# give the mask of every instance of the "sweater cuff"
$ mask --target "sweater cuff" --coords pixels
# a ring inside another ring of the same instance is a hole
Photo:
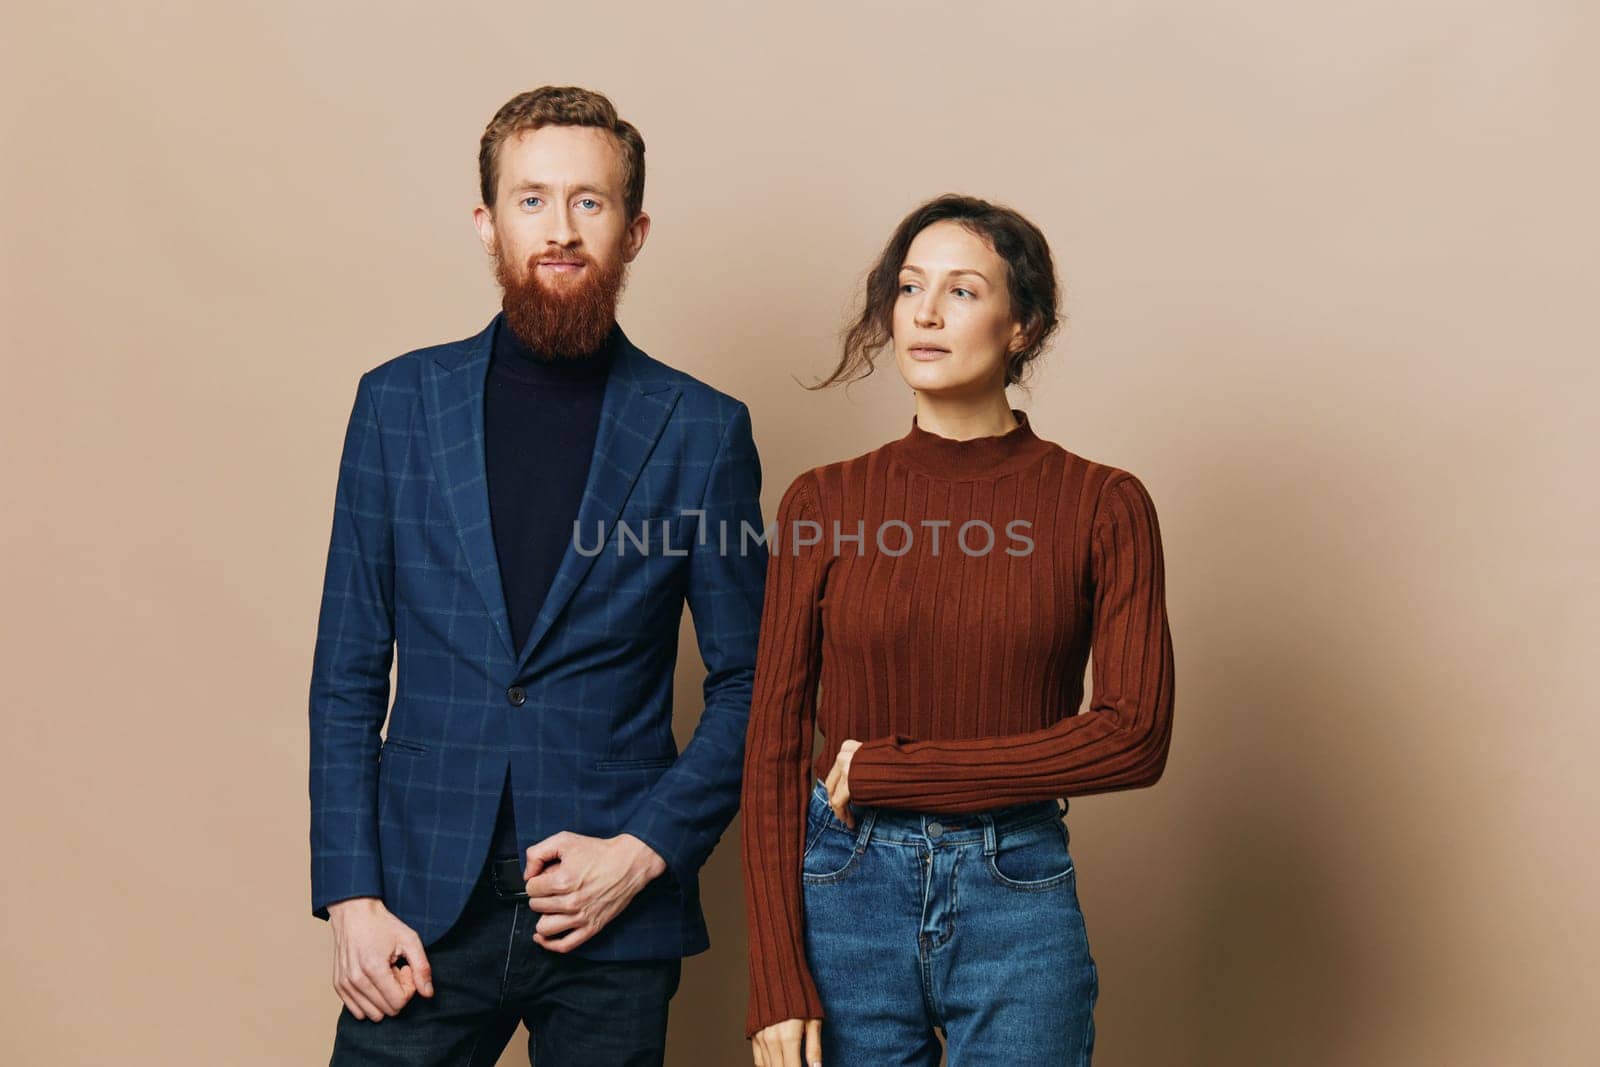
[[[769,1026],[792,1019],[825,1019],[826,1015],[813,980],[807,969],[802,967],[786,974],[775,982],[767,982],[753,969],[746,1025],[746,1039],[750,1040],[761,1030]]]
[[[911,743],[913,739],[900,733],[867,740],[856,749],[851,759],[848,781],[852,802],[875,806],[883,806],[893,798],[895,781],[894,769],[898,746]]]

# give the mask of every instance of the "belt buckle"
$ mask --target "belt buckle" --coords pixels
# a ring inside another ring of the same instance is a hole
[[[491,881],[498,898],[502,900],[528,900],[525,882],[522,877],[523,868],[521,860],[513,857],[493,860]]]

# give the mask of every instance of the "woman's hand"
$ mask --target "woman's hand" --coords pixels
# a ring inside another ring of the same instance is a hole
[[[848,739],[842,742],[834,763],[824,782],[829,798],[829,804],[837,818],[849,828],[854,829],[855,824],[853,816],[849,809],[850,793],[848,778],[849,767],[854,753],[861,745],[860,741]]]
[[[818,1067],[822,1064],[820,1019],[791,1019],[767,1026],[752,1037],[752,1047],[755,1067]]]

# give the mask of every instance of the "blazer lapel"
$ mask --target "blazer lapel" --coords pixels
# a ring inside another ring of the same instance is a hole
[[[423,397],[436,480],[450,509],[472,578],[509,657],[514,653],[489,511],[484,442],[484,394],[490,347],[498,314],[480,334],[440,351],[425,369]]]
[[[568,537],[563,558],[525,644],[517,655],[518,672],[522,671],[596,560],[595,545],[607,545],[616,521],[648,457],[655,446],[680,395],[680,389],[651,375],[647,359],[617,326],[617,349],[604,393],[593,455],[577,518],[577,530],[586,552],[578,552],[574,538]]]

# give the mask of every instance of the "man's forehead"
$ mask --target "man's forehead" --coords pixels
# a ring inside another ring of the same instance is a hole
[[[607,131],[591,127],[565,127],[547,126],[536,130],[522,131],[503,146],[503,178],[509,190],[571,191],[620,192],[622,165],[620,146]]]

